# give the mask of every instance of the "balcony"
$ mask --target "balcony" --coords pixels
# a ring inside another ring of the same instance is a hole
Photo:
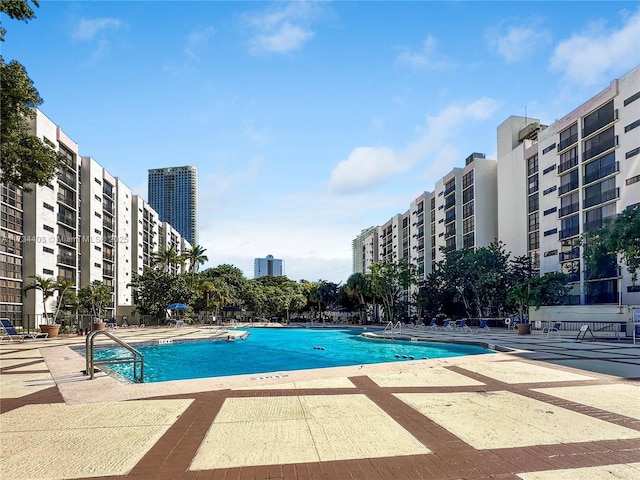
[[[618,138],[619,137],[615,136],[604,140],[587,150],[583,152],[582,160],[586,161],[592,158],[613,148],[618,145]]]
[[[583,208],[587,208],[603,203],[613,200],[619,197],[619,188],[612,188],[614,189],[607,190],[586,198],[583,202]]]
[[[579,202],[575,202],[575,203],[569,205],[561,208],[559,211],[559,217],[563,217],[569,215],[578,211],[579,209]]]
[[[449,185],[445,188],[444,193],[445,196],[449,194],[450,193],[455,191],[455,183]]]
[[[75,217],[71,216],[67,216],[59,214],[57,216],[57,221],[71,227],[75,228],[76,224]]]
[[[58,180],[69,186],[75,190],[76,186],[76,179],[75,175],[72,174],[66,170],[62,170],[57,176]]]
[[[594,122],[585,125],[582,131],[582,137],[584,138],[601,129],[607,125],[611,123],[618,118],[618,113],[617,108],[616,110],[612,110],[607,114],[603,114]]]
[[[573,157],[566,161],[562,163],[560,163],[557,169],[557,173],[560,174],[578,165],[578,157],[576,156],[577,157]]]
[[[76,196],[74,195],[67,195],[60,193],[58,193],[57,197],[57,201],[64,204],[65,205],[70,207],[75,210],[76,208]]]
[[[579,228],[578,226],[574,226],[566,229],[560,230],[559,235],[559,239],[563,239],[571,237],[576,236],[579,234]]]
[[[447,209],[448,209],[455,205],[455,196],[449,196],[451,197],[447,197],[445,203],[444,208]]]
[[[69,266],[71,266],[75,267],[76,265],[76,260],[75,256],[65,255],[58,255],[57,258],[57,263]]]
[[[567,193],[578,188],[578,181],[572,181],[572,182],[565,184],[561,185],[558,189],[558,195],[562,195]]]
[[[619,172],[619,162],[615,162],[611,164],[601,168],[597,171],[591,173],[587,175],[584,175],[583,180],[583,184],[585,185],[613,174]]]
[[[577,143],[578,137],[577,133],[572,135],[568,138],[558,143],[557,147],[557,151],[559,152],[571,146],[576,143]]]
[[[453,210],[451,211],[446,213],[445,216],[445,223],[449,223],[455,220],[456,218],[455,210]]]
[[[575,248],[568,252],[563,252],[559,253],[559,261],[562,262],[578,259],[580,257],[580,253],[578,248]]]

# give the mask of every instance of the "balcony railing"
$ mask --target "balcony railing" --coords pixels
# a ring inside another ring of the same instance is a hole
[[[560,174],[578,165],[578,157],[576,156],[577,157],[573,157],[566,161],[562,163],[560,163],[557,169],[557,173]]]
[[[568,252],[560,252],[559,255],[559,261],[562,262],[577,259],[581,256],[580,255],[579,249],[574,249]]]
[[[577,212],[579,209],[579,202],[575,202],[575,203],[569,205],[561,208],[559,211],[559,217],[567,216],[568,215]]]
[[[568,138],[558,143],[557,147],[557,151],[559,152],[563,150],[576,143],[578,139],[578,137],[577,133],[572,135]]]
[[[445,196],[454,191],[455,191],[455,183],[450,185],[445,188],[444,193]]]
[[[619,171],[619,162],[616,162],[601,168],[597,171],[591,173],[587,175],[584,175],[583,180],[583,184],[588,184],[608,176]]]
[[[74,209],[76,208],[76,197],[73,195],[67,195],[59,193],[58,192],[57,198],[58,202],[62,203]]]
[[[618,136],[613,137],[602,141],[598,144],[589,149],[584,151],[582,157],[583,161],[589,160],[591,158],[615,147],[618,143]]]
[[[578,186],[579,186],[577,181],[576,181],[561,185],[558,189],[558,195],[562,195],[578,188]]]
[[[59,222],[72,227],[75,228],[76,223],[75,221],[75,217],[66,216],[64,215],[58,214],[57,217],[58,222]]]
[[[583,128],[582,133],[582,137],[584,138],[597,131],[616,120],[618,116],[617,109],[612,111],[607,115],[602,115],[597,121],[587,125]]]
[[[614,189],[607,190],[586,198],[583,203],[583,208],[588,208],[592,206],[612,200],[613,200],[619,197],[619,188],[612,188]]]
[[[76,266],[76,260],[75,256],[63,255],[58,255],[57,258],[57,263],[70,266]]]
[[[559,234],[559,238],[562,239],[568,238],[573,236],[577,236],[579,233],[579,228],[578,226],[574,226],[567,229],[560,230]]]
[[[450,196],[449,198],[448,196],[445,202],[445,209],[447,209],[455,205],[455,196]]]

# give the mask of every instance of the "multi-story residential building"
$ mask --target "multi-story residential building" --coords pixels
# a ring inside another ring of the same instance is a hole
[[[539,174],[538,133],[546,126],[541,126],[538,119],[511,116],[500,125],[497,130],[498,155],[497,186],[500,200],[497,205],[498,223],[498,238],[505,243],[514,256],[529,255],[535,268],[539,268],[540,235]]]
[[[366,254],[367,248],[366,241],[377,227],[373,226],[363,230],[352,242],[352,267],[353,273],[365,273],[368,267]]]
[[[191,245],[196,245],[198,240],[198,180],[197,169],[194,165],[154,169],[150,169],[148,176],[148,197],[149,203],[158,213],[161,221],[170,223]]]
[[[424,192],[411,202],[409,211],[410,213],[410,256],[410,262],[416,265],[418,274],[422,280],[432,268],[431,249],[432,242],[431,229],[431,221],[430,217],[431,213],[430,204],[432,194],[429,192]]]
[[[80,245],[79,241],[80,229],[80,171],[81,161],[78,155],[78,144],[72,140],[55,124],[40,111],[36,109],[36,115],[30,122],[33,133],[54,150],[63,153],[64,165],[58,176],[45,186],[30,185],[31,192],[23,192],[23,263],[22,278],[25,285],[29,284],[35,275],[56,280],[70,280],[78,287],[80,279],[79,271]],[[23,313],[28,314],[28,322],[30,327],[37,325],[45,311],[41,290],[34,290],[23,296],[24,306]],[[47,312],[53,312],[52,306],[57,299],[49,298]]]
[[[9,184],[0,184],[0,309],[5,317],[13,320],[22,319],[23,307],[23,279],[22,275],[23,265],[23,194],[22,189]]]
[[[35,289],[23,294],[23,288],[31,283],[35,275],[53,280],[70,280],[76,290],[94,281],[101,281],[112,289],[113,305],[105,315],[130,315],[133,302],[131,288],[132,272],[143,274],[144,268],[152,265],[152,256],[159,248],[161,223],[157,212],[136,195],[120,180],[109,173],[96,161],[90,157],[80,157],[78,145],[39,110],[35,110],[35,117],[29,121],[32,132],[55,151],[62,153],[64,164],[57,176],[47,186],[29,185],[29,192],[11,185],[0,184],[0,314],[30,328],[37,327],[45,310],[42,291]],[[164,223],[162,228],[168,243],[176,245],[178,254],[191,247],[172,225]],[[48,298],[46,311],[51,314],[58,295]]]
[[[562,271],[570,276],[572,287],[572,303],[584,305],[605,304],[640,304],[640,291],[631,285],[630,275],[613,258],[609,269],[597,273],[588,271],[584,265],[579,238],[582,234],[602,227],[606,219],[614,217],[625,209],[640,207],[640,66],[621,78],[614,80],[607,88],[539,133],[539,141],[541,208],[540,229],[541,272]]]
[[[192,247],[190,245],[172,225],[166,222],[161,222],[159,230],[159,249],[172,249],[176,252],[176,256],[180,256]],[[170,272],[173,274],[184,273],[187,267],[183,261],[170,266]]]
[[[254,278],[258,278],[264,276],[284,276],[284,261],[281,259],[275,259],[272,255],[268,255],[264,258],[254,258]]]
[[[464,168],[455,168],[436,183],[434,190],[424,192],[411,202],[407,211],[402,214],[397,214],[376,229],[366,229],[353,242],[354,273],[357,260],[363,259],[359,266],[365,273],[372,263],[384,261],[395,262],[404,258],[416,266],[418,273],[423,280],[432,271],[434,264],[444,258],[443,249],[459,249],[464,247],[485,246],[497,239],[497,184],[496,177],[497,161],[484,158],[484,154],[474,153],[466,158]]]
[[[435,189],[432,195],[431,228],[431,254],[432,262],[438,262],[444,258],[443,246],[445,250],[487,246],[497,238],[497,181],[496,177],[497,161],[486,159],[483,153],[474,153],[466,158],[464,168],[455,168],[436,183]]]
[[[132,227],[131,231],[132,261],[132,271],[142,276],[145,268],[149,268],[153,266],[153,254],[159,250],[159,234],[160,222],[158,214],[155,210],[138,195],[132,196]]]

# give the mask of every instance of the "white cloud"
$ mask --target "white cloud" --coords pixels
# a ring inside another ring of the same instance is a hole
[[[211,26],[191,31],[187,37],[187,45],[184,51],[187,56],[197,60],[199,60],[202,49],[206,48],[209,39],[215,34],[215,28]]]
[[[567,81],[573,84],[588,86],[603,82],[617,75],[624,73],[640,63],[640,10],[631,15],[623,11],[623,22],[619,29],[606,29],[604,23],[592,23],[583,32],[577,33],[557,45],[550,62],[550,69],[562,73]]]
[[[89,41],[93,40],[104,31],[110,29],[118,29],[124,27],[125,25],[120,19],[114,18],[99,18],[95,19],[83,19],[78,22],[75,28],[72,32],[72,39],[80,41]]]
[[[421,49],[417,51],[413,51],[406,47],[400,47],[401,52],[396,59],[397,63],[417,69],[432,70],[439,70],[452,67],[452,62],[445,56],[436,52],[437,42],[432,36],[428,36],[424,41]]]
[[[271,53],[280,54],[286,54],[301,50],[308,41],[313,38],[315,34],[311,27],[312,23],[318,18],[322,10],[320,3],[301,1],[288,3],[283,6],[279,4],[263,11],[245,17],[247,27],[251,32],[250,40],[251,52],[255,54]]]
[[[542,46],[548,44],[551,40],[551,36],[548,30],[544,29],[539,26],[540,22],[536,20],[530,20],[525,23],[521,23],[516,26],[505,27],[501,25],[490,30],[487,34],[487,38],[490,46],[496,49],[497,53],[508,63],[513,63],[517,61],[528,61],[533,53]]]
[[[498,107],[498,102],[489,98],[483,98],[468,104],[454,104],[445,108],[435,116],[427,116],[424,126],[416,127],[417,138],[399,152],[387,147],[356,147],[346,159],[338,163],[331,173],[329,184],[329,190],[334,193],[342,194],[363,192],[386,182],[394,175],[405,172],[428,159],[440,159],[445,152],[449,152],[446,156],[447,160],[452,157],[451,150],[458,151],[450,143],[456,136],[458,127],[469,121],[490,119]],[[445,163],[450,165],[450,160]]]

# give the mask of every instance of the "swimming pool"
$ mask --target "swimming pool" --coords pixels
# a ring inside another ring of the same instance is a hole
[[[441,358],[490,353],[494,351],[473,345],[455,344],[442,344],[393,340],[377,340],[361,337],[362,330],[263,328],[245,329],[250,334],[246,339],[230,342],[218,340],[135,346],[144,355],[144,382],[155,382],[283,371],[402,361],[427,358]],[[100,360],[127,356],[125,350],[119,347],[95,350],[95,358]],[[128,379],[132,379],[132,364],[109,365],[110,369]]]

